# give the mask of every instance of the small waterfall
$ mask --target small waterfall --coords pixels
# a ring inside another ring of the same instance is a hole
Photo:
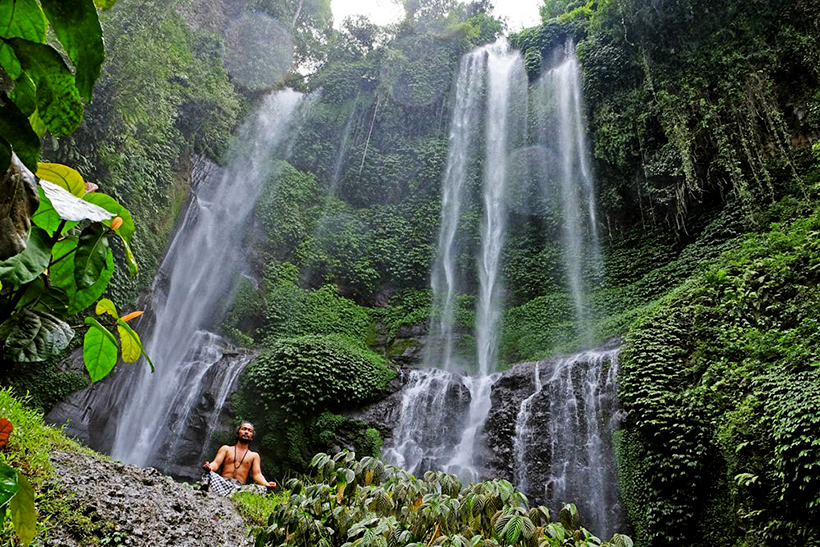
[[[399,411],[399,422],[393,433],[394,442],[383,450],[383,457],[413,474],[420,474],[430,469],[441,469],[445,467],[461,437],[460,425],[466,420],[470,401],[470,393],[459,375],[437,369],[425,369],[410,371]],[[438,423],[434,425],[430,421],[434,419]]]
[[[622,510],[618,492],[611,435],[619,426],[622,415],[616,398],[617,350],[587,351],[552,361],[536,363],[534,367],[535,391],[521,402],[516,420],[513,444],[515,455],[515,475],[518,486],[533,499],[544,500],[551,510],[557,511],[565,501],[576,503],[588,528],[601,537],[608,537],[624,527]],[[540,467],[529,468],[533,461],[539,461]],[[547,456],[548,462],[540,461],[543,455]],[[538,415],[532,411],[540,406]]]
[[[515,431],[515,436],[513,442],[514,455],[516,464],[515,473],[515,482],[518,488],[525,492],[529,490],[528,476],[527,472],[529,463],[527,459],[527,448],[532,445],[537,432],[532,426],[530,422],[530,416],[531,406],[534,400],[540,395],[543,388],[540,375],[540,364],[536,363],[534,367],[534,382],[535,388],[533,394],[522,401],[516,418]]]

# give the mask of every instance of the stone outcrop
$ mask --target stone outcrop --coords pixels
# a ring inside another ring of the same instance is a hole
[[[253,544],[243,519],[229,499],[208,493],[177,482],[153,469],[146,469],[98,459],[84,454],[58,452],[51,455],[55,471],[55,487],[80,512],[106,528],[108,535],[117,537],[119,546],[183,547],[249,546]],[[57,527],[51,530],[43,543],[44,547],[73,547],[81,544],[71,531]]]

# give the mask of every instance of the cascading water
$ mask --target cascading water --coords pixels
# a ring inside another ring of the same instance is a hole
[[[176,232],[154,282],[151,312],[153,322],[144,336],[146,349],[156,365],[156,372],[152,375],[147,366],[120,366],[114,376],[99,385],[77,393],[52,412],[51,421],[62,421],[65,415],[80,415],[85,424],[74,431],[96,448],[109,452],[115,458],[138,465],[152,465],[168,473],[188,478],[198,476],[201,460],[195,461],[201,450],[207,450],[209,438],[239,375],[253,355],[237,350],[207,329],[217,326],[229,303],[233,283],[245,262],[242,247],[249,220],[262,187],[271,176],[276,157],[284,155],[301,105],[306,104],[301,93],[286,89],[267,96],[255,116],[240,131],[235,155],[227,168],[221,169],[206,161],[196,164],[192,178],[196,183],[192,200]]]
[[[481,52],[473,52],[462,59],[456,86],[456,97],[450,134],[447,165],[443,182],[441,225],[439,235],[438,251],[431,277],[434,306],[440,310],[439,319],[431,321],[429,341],[425,347],[423,369],[411,373],[404,391],[397,428],[393,433],[393,442],[384,449],[384,457],[413,473],[445,467],[460,440],[460,431],[455,431],[453,425],[463,423],[469,402],[469,394],[456,371],[462,367],[455,354],[455,304],[460,285],[460,277],[456,270],[457,244],[462,205],[465,199],[469,163],[475,153],[473,139],[480,121],[486,66]],[[428,427],[435,419],[442,427]]]
[[[527,89],[522,56],[511,50],[505,40],[479,49],[463,57],[456,87],[456,101],[450,133],[450,147],[443,185],[442,214],[438,252],[431,277],[434,304],[440,311],[439,319],[431,321],[431,337],[425,352],[424,366],[429,370],[413,372],[402,405],[402,413],[393,442],[385,451],[385,457],[397,462],[414,462],[413,473],[430,469],[424,464],[447,453],[449,457],[441,467],[467,480],[476,480],[480,475],[479,440],[490,406],[490,395],[497,359],[497,334],[501,313],[500,259],[506,227],[506,206],[504,202],[511,128],[511,98],[516,90]],[[461,290],[456,264],[459,230],[463,212],[470,162],[475,152],[474,138],[484,122],[484,165],[482,243],[478,264],[479,290],[477,307],[476,344],[477,376],[469,377],[454,375],[468,368],[463,358],[456,354],[455,318],[456,298]],[[447,401],[446,394],[457,381],[469,392],[469,405],[466,411],[466,420],[455,422],[463,426],[456,445],[452,435],[429,435],[432,423],[441,423],[447,407],[459,402]],[[432,382],[441,373],[436,368],[454,373],[449,381]],[[440,393],[430,396],[430,389],[440,389]],[[424,401],[423,396],[437,403],[432,405]]]
[[[405,387],[393,438],[383,455],[414,474],[435,468],[455,473],[467,481],[483,477],[487,469],[510,477],[525,493],[557,510],[565,502],[576,502],[593,531],[606,537],[624,526],[618,495],[611,438],[620,418],[615,392],[617,350],[590,351],[533,365],[532,390],[524,394],[520,387],[511,389],[508,375],[492,374],[496,369],[503,293],[499,272],[507,220],[506,186],[508,157],[520,140],[510,132],[515,108],[533,109],[538,119],[537,131],[521,152],[544,151],[544,177],[538,181],[545,193],[557,196],[555,215],[560,218],[560,239],[567,290],[572,301],[580,343],[590,341],[589,285],[602,271],[597,233],[594,187],[582,114],[579,67],[571,44],[565,51],[566,61],[543,75],[533,87],[529,106],[514,95],[516,80],[523,72],[520,58],[509,52],[503,42],[471,52],[462,61],[451,128],[449,156],[443,184],[442,220],[437,257],[432,272],[433,304],[439,315],[432,323],[424,358],[424,370],[411,371]],[[484,123],[483,193],[480,255],[477,260],[479,287],[476,310],[476,376],[465,376],[467,359],[457,352],[459,336],[455,326],[456,296],[464,293],[457,261],[464,210],[469,208],[467,187],[471,163],[479,159],[474,141]],[[481,438],[488,418],[493,428],[491,440]]]
[[[521,402],[516,421],[513,445],[515,453],[515,477],[518,486],[532,499],[543,500],[555,512],[566,502],[576,503],[588,528],[601,537],[609,537],[624,527],[616,479],[611,436],[618,427],[622,416],[616,398],[617,354],[616,350],[585,351],[568,357],[534,364],[535,389],[532,394]],[[530,462],[541,460],[540,453],[548,460],[538,467],[530,468]],[[532,412],[537,406],[541,412]]]
[[[513,441],[514,455],[516,466],[514,476],[515,482],[519,489],[525,492],[529,491],[528,474],[529,462],[527,456],[527,450],[538,433],[531,423],[530,417],[531,407],[535,399],[540,395],[543,388],[540,373],[540,367],[538,363],[534,367],[534,384],[535,388],[532,394],[522,401],[516,417],[515,434]]]
[[[575,55],[574,45],[570,43],[566,48],[567,60],[557,67],[544,73],[539,80],[534,94],[541,107],[553,112],[540,127],[538,138],[543,149],[554,150],[554,157],[561,164],[556,174],[559,180],[561,201],[561,234],[564,268],[575,311],[578,334],[588,343],[590,336],[590,314],[587,295],[588,287],[584,280],[585,264],[593,277],[599,275],[602,268],[596,224],[597,220],[594,186],[583,116],[580,77],[580,66]]]
[[[188,363],[185,356],[201,342],[197,331],[213,325],[215,319],[224,315],[232,282],[242,263],[242,243],[247,223],[263,184],[270,175],[275,151],[285,142],[303,95],[288,89],[268,96],[255,117],[241,132],[239,152],[221,176],[208,178],[196,193],[196,206],[191,207],[161,266],[162,276],[169,280],[164,302],[155,311],[155,325],[147,337],[147,350],[158,365],[156,373],[152,374],[144,367],[138,369],[123,382],[126,392],[112,451],[113,457],[139,465],[153,464],[153,457],[179,436],[193,405],[189,400],[205,373],[194,363]],[[172,413],[178,416],[169,424]]]

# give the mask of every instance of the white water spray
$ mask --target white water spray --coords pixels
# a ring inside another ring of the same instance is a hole
[[[247,222],[263,184],[270,175],[275,153],[285,143],[303,95],[286,89],[268,96],[255,117],[242,130],[236,156],[220,177],[207,177],[196,191],[195,199],[173,241],[162,264],[154,289],[166,297],[155,310],[155,324],[146,337],[146,348],[157,366],[154,375],[144,366],[120,376],[119,403],[121,407],[112,452],[112,457],[138,465],[150,465],[159,452],[168,452],[170,443],[180,436],[199,393],[198,387],[208,373],[210,359],[191,359],[190,355],[206,351],[198,348],[204,341],[201,330],[213,326],[225,312],[232,282],[244,261],[242,247]]]

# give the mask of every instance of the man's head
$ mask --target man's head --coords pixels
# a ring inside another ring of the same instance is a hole
[[[253,440],[255,431],[254,425],[251,423],[246,421],[241,423],[236,433],[236,438],[237,442],[245,443],[245,444],[249,443]]]

